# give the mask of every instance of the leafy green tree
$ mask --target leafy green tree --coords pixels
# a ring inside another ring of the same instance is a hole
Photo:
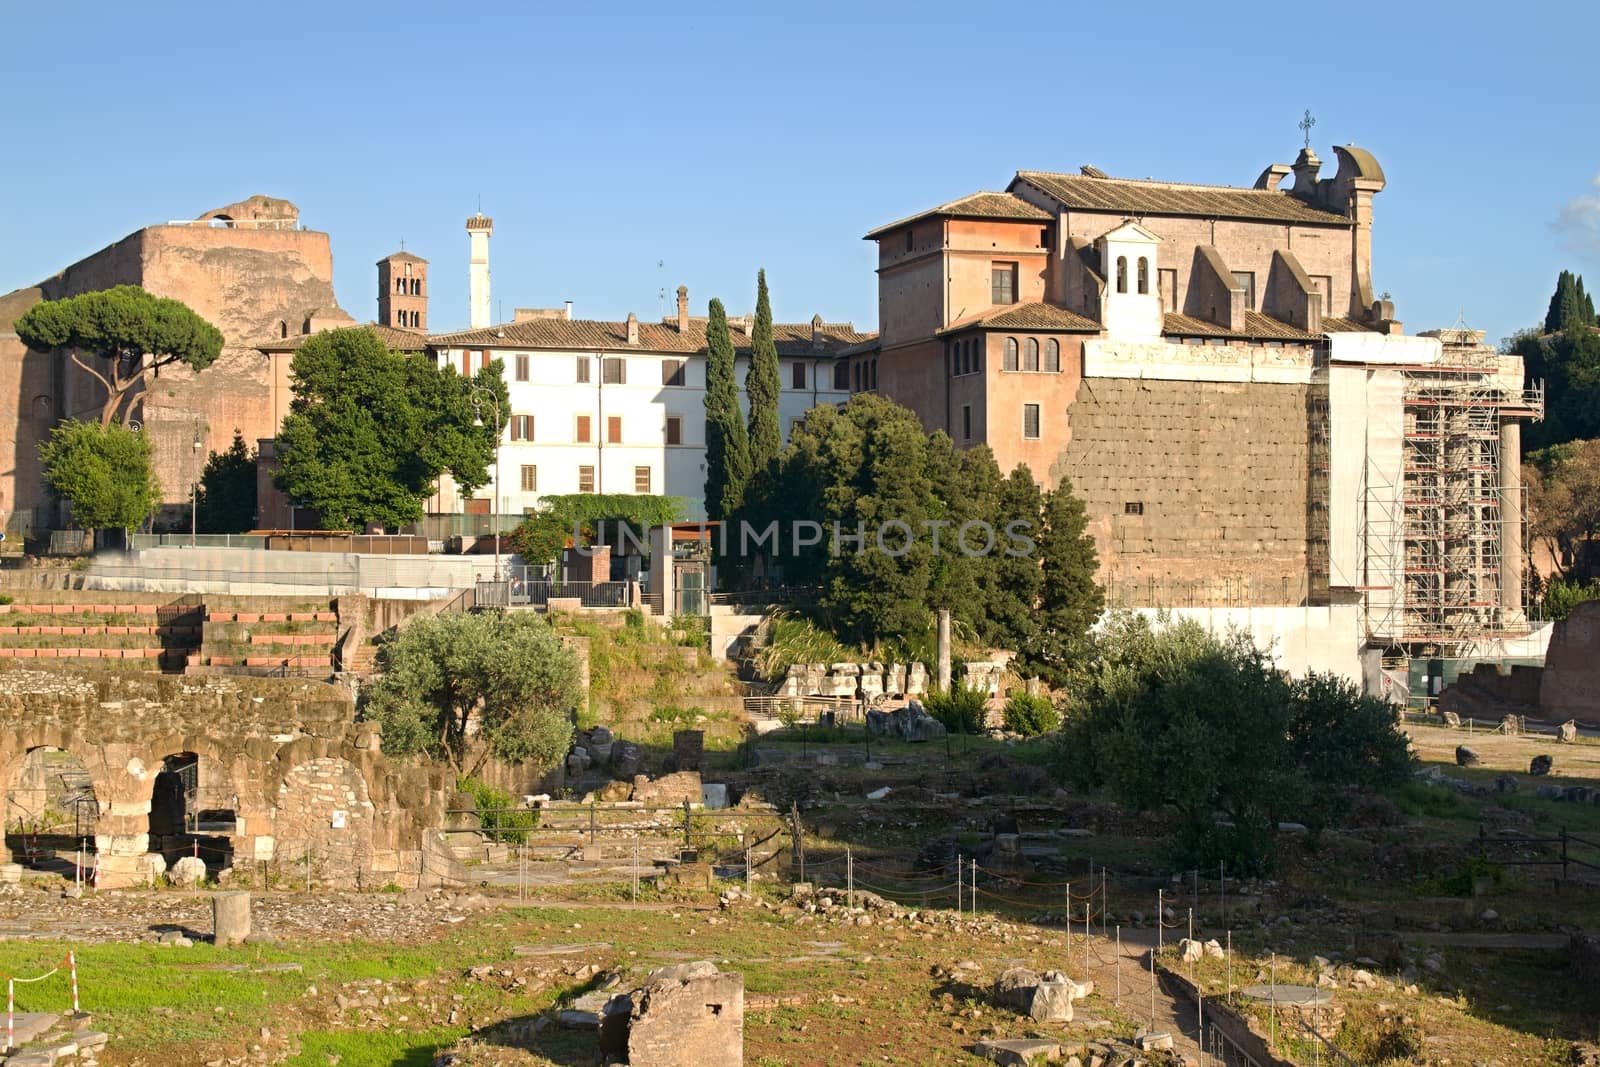
[[[1544,324],[1544,333],[1550,334],[1564,331],[1580,317],[1582,312],[1578,281],[1571,271],[1563,270],[1559,273],[1557,286],[1551,298]]]
[[[1020,651],[1037,648],[1040,623],[1038,609],[1043,573],[1038,554],[1010,554],[1002,549],[991,557],[992,567],[983,594],[986,619],[985,637],[994,645]],[[1039,535],[1044,498],[1027,465],[1019,465],[1001,482],[993,525],[1002,536],[1012,523],[1030,539]]]
[[[934,493],[925,463],[929,441],[914,413],[882,397],[864,393],[848,401],[838,419],[818,420],[818,431],[835,435],[825,446],[832,462],[823,470],[822,512],[839,525],[838,552],[827,549],[826,577],[819,605],[836,632],[849,641],[870,642],[884,635],[916,634],[927,630],[932,606],[932,548],[924,525],[933,513]],[[802,429],[810,430],[813,420],[808,418]]]
[[[46,486],[57,496],[71,501],[74,520],[85,529],[134,529],[156,512],[161,500],[161,488],[152,470],[150,441],[143,430],[132,430],[120,425],[67,420],[54,428],[39,448]]]
[[[571,744],[574,714],[582,695],[578,658],[538,615],[521,613],[485,612],[413,618],[379,649],[383,675],[366,693],[363,714],[381,724],[384,753],[397,756],[422,755],[450,764],[458,776],[475,776],[489,758],[548,767],[562,759]]]
[[[1579,604],[1600,598],[1600,582],[1592,581],[1586,584],[1556,578],[1547,583],[1540,598],[1541,614],[1543,618],[1554,620],[1566,619]]]
[[[1569,441],[1530,454],[1524,472],[1526,513],[1531,540],[1546,549],[1559,578],[1593,577],[1587,548],[1600,532],[1600,439]]]
[[[66,348],[73,363],[97,380],[107,392],[99,420],[102,426],[111,424],[126,404],[131,415],[131,397],[164,367],[183,363],[198,373],[218,358],[225,340],[219,330],[178,300],[156,297],[137,286],[125,285],[34,305],[16,321],[15,331],[27,347],[43,351]]]
[[[440,475],[449,472],[464,495],[487,483],[489,467],[508,414],[509,399],[498,359],[469,378],[422,356],[391,353],[370,329],[355,327],[316,334],[297,350],[292,366],[295,397],[279,434],[278,486],[319,513],[325,529],[359,529],[370,523],[396,525],[417,520]],[[485,398],[485,392],[498,399],[499,425],[494,425],[494,403]]]
[[[751,469],[754,474],[765,473],[783,446],[779,417],[779,403],[781,384],[778,358],[774,340],[770,300],[764,270],[758,271],[758,296],[752,335],[751,363],[746,379],[746,392],[749,404],[748,429]]]
[[[197,525],[200,531],[211,533],[241,533],[254,529],[257,504],[257,466],[255,452],[247,447],[241,433],[236,429],[231,446],[223,453],[211,452],[202,473],[197,503]]]
[[[962,630],[986,638],[996,636],[986,611],[996,563],[1006,545],[1001,534],[990,547],[988,529],[999,531],[995,521],[999,508],[1002,477],[990,449],[985,444],[958,451],[943,430],[928,437],[926,467],[932,495],[927,507],[929,524],[937,524],[938,548],[930,560],[930,606],[949,609]],[[931,549],[934,526],[927,531]]]
[[[514,550],[532,565],[554,562],[562,549],[573,544],[576,531],[578,545],[591,546],[601,536],[607,544],[623,543],[624,536],[631,536],[635,543],[648,546],[648,530],[682,520],[686,502],[680,497],[646,494],[553,494],[541,498],[538,509],[507,536]],[[626,535],[619,529],[620,525],[629,528]]]
[[[568,546],[571,539],[572,526],[561,517],[548,511],[541,510],[527,517],[507,535],[506,540],[511,549],[529,565],[548,565],[557,561],[562,550]]]
[[[1244,632],[1215,636],[1193,621],[1152,623],[1147,617],[1118,612],[1086,644],[1086,655],[1072,667],[1067,684],[1070,710],[1057,751],[1057,768],[1082,786],[1107,786],[1126,803],[1143,811],[1169,806],[1178,816],[1181,861],[1208,867],[1222,861],[1241,876],[1269,872],[1275,863],[1277,823],[1299,820],[1315,831],[1340,819],[1357,790],[1395,787],[1410,775],[1407,741],[1390,707],[1338,678],[1316,674],[1290,681]]]
[[[705,397],[707,465],[705,485],[705,509],[710,520],[730,519],[742,505],[751,475],[750,442],[740,406],[735,369],[735,354],[722,301],[711,299],[707,329],[708,350],[707,389]]]
[[[1093,538],[1087,534],[1087,518],[1083,502],[1074,495],[1070,481],[1064,477],[1058,486],[1043,497],[1041,524],[1037,540],[1041,571],[1039,591],[1038,625],[1030,644],[1022,649],[1023,664],[1054,684],[1062,681],[1078,645],[1104,610],[1104,590],[1094,579],[1099,564]]]

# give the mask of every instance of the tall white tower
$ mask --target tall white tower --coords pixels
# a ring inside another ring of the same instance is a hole
[[[470,241],[470,328],[475,329],[485,328],[491,325],[490,278],[488,247],[493,231],[493,219],[483,215],[481,211],[466,220],[466,227]]]

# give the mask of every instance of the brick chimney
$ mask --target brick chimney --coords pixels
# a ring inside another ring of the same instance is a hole
[[[630,312],[628,316],[626,327],[627,331],[627,344],[631,346],[635,346],[639,344],[640,340],[639,333],[639,322],[635,313]]]
[[[677,327],[680,334],[687,333],[689,328],[688,288],[684,285],[680,285],[677,290]]]
[[[816,313],[811,321],[812,335],[811,342],[813,349],[820,349],[822,346],[822,329],[824,325],[824,321],[820,313]]]

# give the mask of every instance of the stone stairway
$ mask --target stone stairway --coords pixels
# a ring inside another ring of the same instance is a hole
[[[63,1016],[52,1013],[18,1013],[14,1020],[14,1039],[16,1047],[5,1053],[0,1053],[0,1063],[7,1067],[48,1067],[74,1059],[91,1064],[97,1052],[108,1043],[107,1033],[91,1029],[91,1015],[82,1012]]]

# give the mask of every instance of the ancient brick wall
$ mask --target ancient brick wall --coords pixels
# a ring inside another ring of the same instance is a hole
[[[332,886],[415,885],[454,782],[446,770],[393,764],[380,754],[377,724],[357,723],[349,695],[334,686],[288,680],[81,674],[16,667],[0,670],[0,787],[8,788],[22,777],[30,752],[47,746],[69,752],[82,763],[91,780],[99,811],[94,833],[102,887],[142,883],[149,877],[150,859],[165,843],[152,837],[152,799],[166,758],[182,754],[195,755],[206,806],[230,808],[236,820],[229,838],[233,864],[264,865],[299,879],[308,855],[316,882]],[[213,867],[225,861],[208,854]]]
[[[301,332],[310,311],[322,309],[321,318],[349,319],[338,309],[332,286],[331,249],[327,233],[289,229],[239,229],[188,224],[147,227],[73,265],[37,286],[0,297],[0,398],[0,483],[0,512],[46,503],[34,456],[55,417],[97,418],[104,398],[103,386],[65,361],[25,350],[13,331],[14,320],[40,299],[56,299],[122,284],[140,285],[154,294],[179,299],[220,329],[226,341],[221,357],[202,374],[171,367],[150,383],[136,414],[152,434],[156,471],[168,502],[185,505],[209,451],[227,449],[237,428],[249,443],[276,434],[268,361],[253,345],[268,338]],[[196,431],[201,433],[202,448],[192,447]],[[42,404],[49,416],[33,413]]]
[[[1071,438],[1049,471],[1052,483],[1066,475],[1085,504],[1100,555],[1101,577],[1112,604],[1199,606],[1230,603],[1300,603],[1307,593],[1308,387],[1304,385],[1094,378],[1084,380],[1069,411]]]

